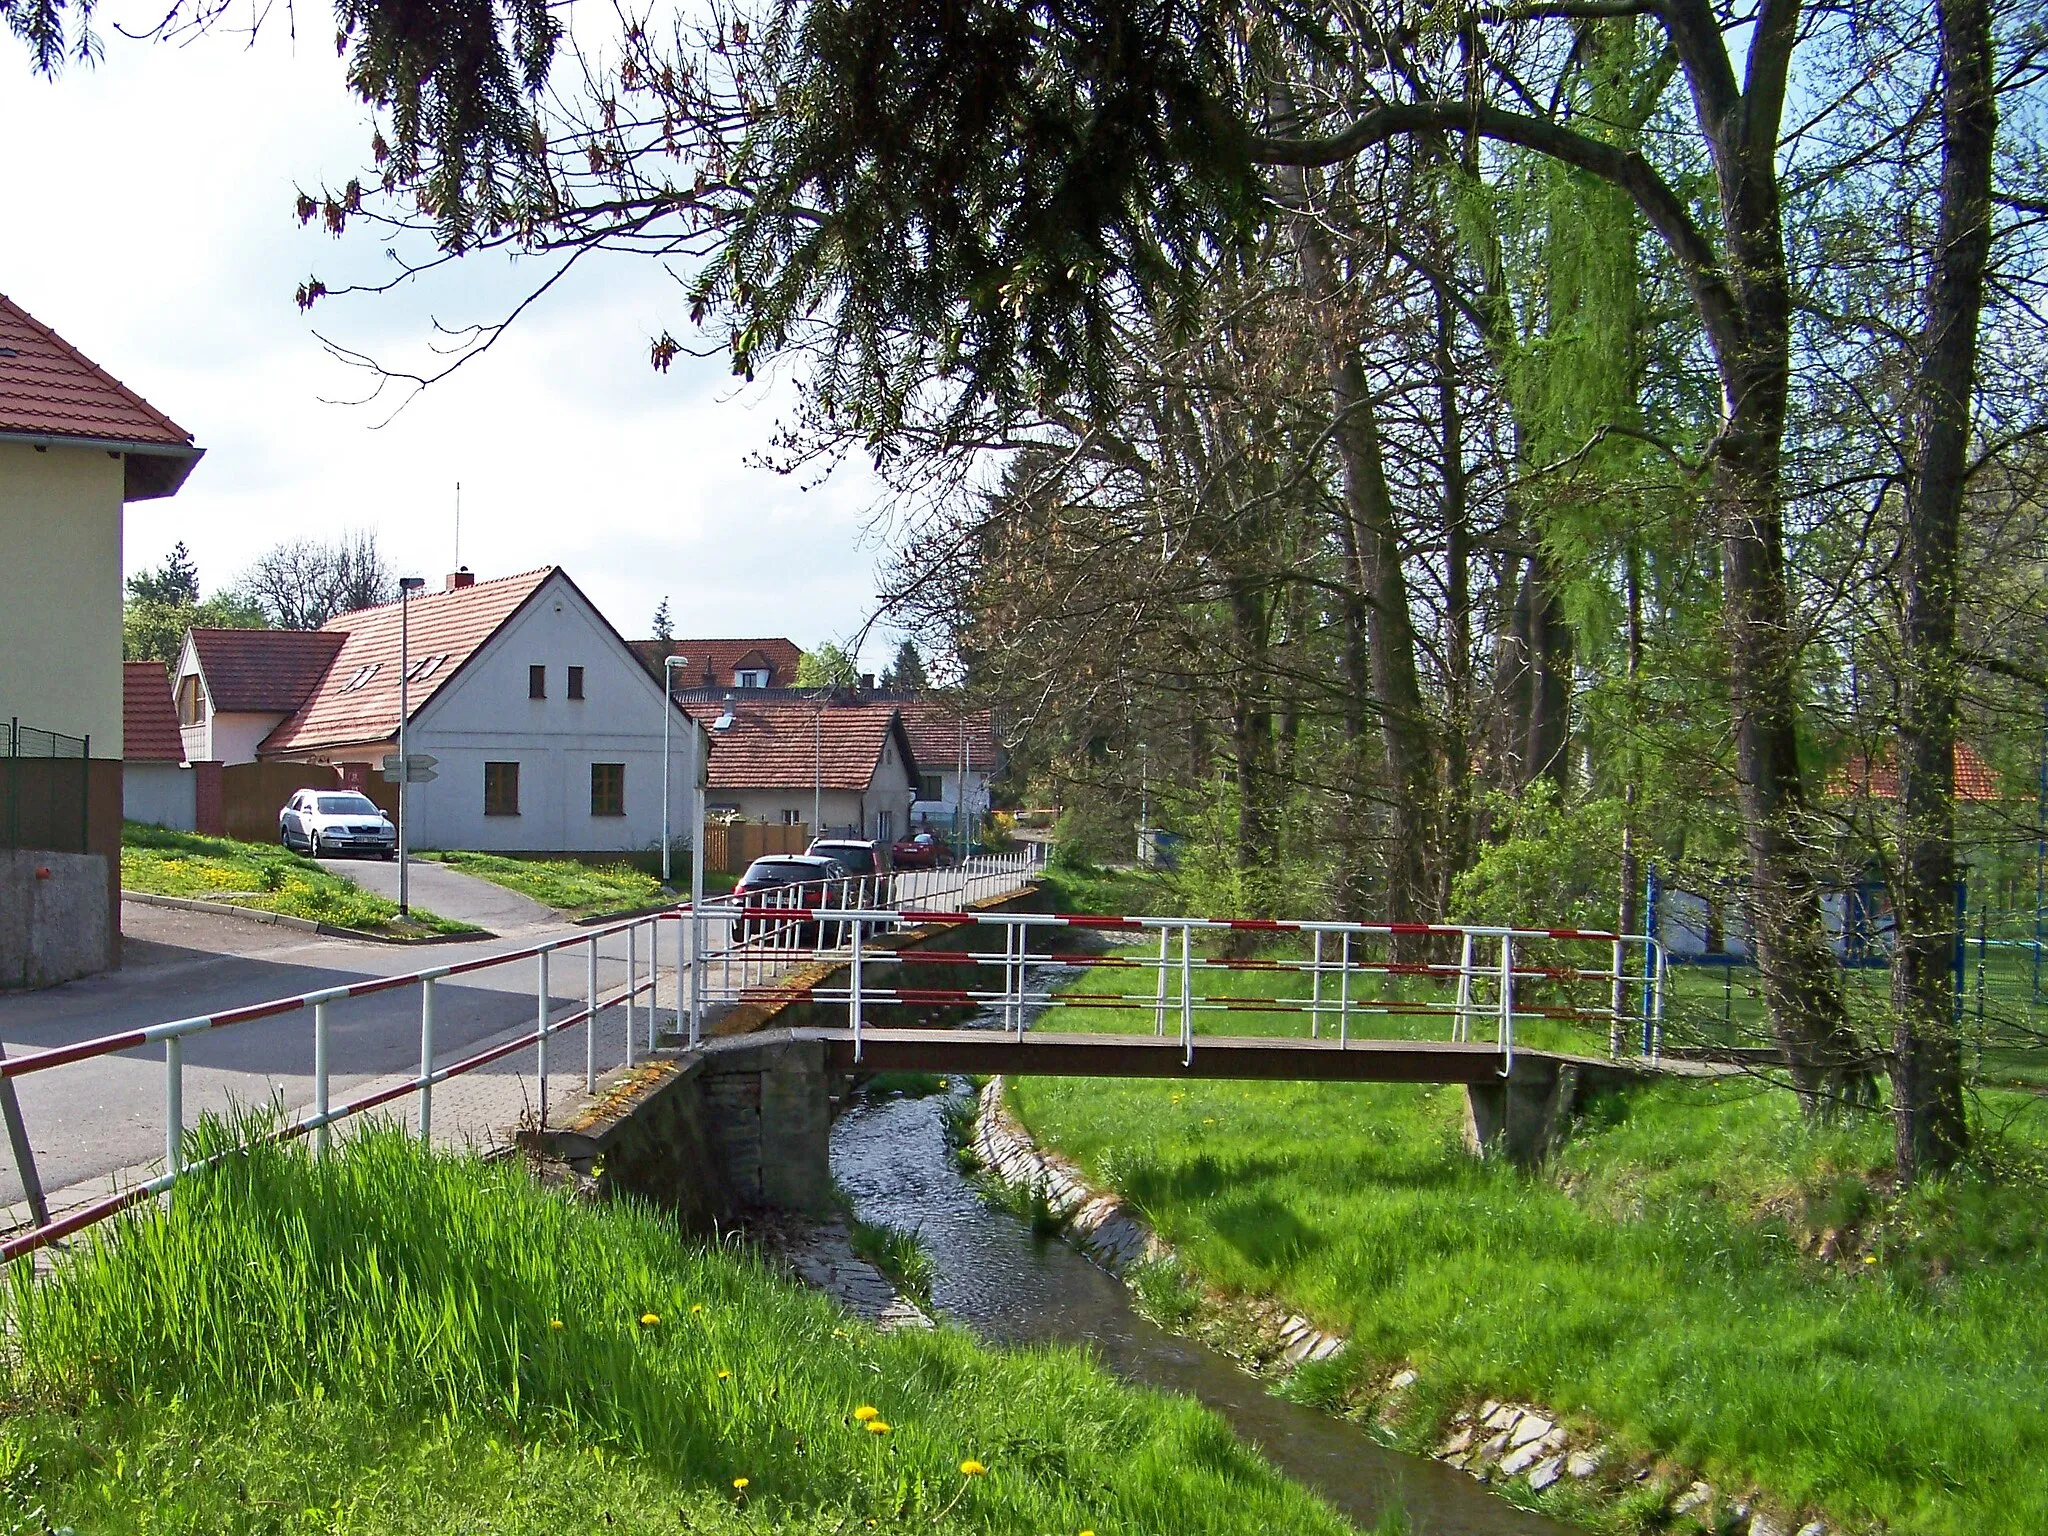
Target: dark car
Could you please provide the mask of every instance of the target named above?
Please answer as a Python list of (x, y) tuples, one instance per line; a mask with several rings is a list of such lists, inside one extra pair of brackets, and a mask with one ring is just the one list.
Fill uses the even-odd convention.
[(351, 790), (303, 789), (295, 792), (280, 811), (280, 839), (285, 847), (303, 851), (314, 858), (361, 852), (389, 859), (396, 855), (396, 830), (377, 805), (360, 792)]
[(945, 839), (927, 830), (922, 830), (897, 842), (892, 846), (890, 855), (893, 868), (927, 870), (953, 867), (956, 862), (952, 849)]
[[(833, 858), (806, 854), (785, 854), (762, 857), (750, 864), (734, 887), (733, 898), (741, 905), (757, 905), (772, 895), (774, 901), (795, 906), (837, 906), (846, 899), (847, 869)], [(765, 915), (739, 919), (739, 941), (791, 932), (789, 921)], [(806, 944), (816, 942), (816, 924), (806, 923), (794, 930), (798, 942)]]
[(835, 838), (813, 840), (808, 850), (811, 854), (826, 857), (843, 866), (852, 878), (847, 898), (849, 903), (869, 908), (887, 908), (894, 905), (895, 898), (888, 844), (874, 841)]

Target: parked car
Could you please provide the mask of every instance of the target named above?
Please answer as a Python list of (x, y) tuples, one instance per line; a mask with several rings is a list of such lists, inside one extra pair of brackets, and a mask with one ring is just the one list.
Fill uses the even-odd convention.
[[(762, 857), (750, 864), (734, 887), (733, 897), (740, 906), (758, 904), (769, 892), (785, 892), (796, 886), (794, 893), (776, 898), (804, 906), (837, 905), (845, 899), (848, 870), (834, 858), (805, 854), (781, 854)], [(741, 942), (772, 933), (786, 926), (786, 921), (770, 917), (740, 918), (738, 938)], [(817, 924), (804, 923), (798, 931), (798, 942), (808, 945), (816, 942)]]
[(926, 828), (894, 843), (890, 851), (891, 862), (894, 868), (928, 870), (954, 867), (956, 859), (949, 842)]
[(855, 882), (850, 900), (867, 907), (891, 908), (896, 900), (891, 879), (890, 845), (884, 842), (842, 838), (813, 839), (807, 851), (812, 854), (827, 857), (843, 866)]
[(354, 853), (373, 854), (389, 859), (396, 856), (397, 830), (374, 802), (358, 791), (304, 789), (295, 793), (280, 811), (280, 839), (285, 847), (303, 852), (314, 858)]

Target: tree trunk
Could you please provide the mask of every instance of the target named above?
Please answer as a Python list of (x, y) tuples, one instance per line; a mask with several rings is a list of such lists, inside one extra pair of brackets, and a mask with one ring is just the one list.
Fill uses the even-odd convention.
[(1945, 0), (1937, 8), (1941, 40), (1943, 157), (1937, 242), (1927, 297), (1922, 353), (1915, 380), (1914, 465), (1909, 475), (1905, 538), (1901, 713), (1897, 730), (1900, 771), (1892, 991), (1895, 1019), (1891, 1062), (1896, 1164), (1901, 1181), (1954, 1167), (1968, 1146), (1953, 980), (1956, 880), (1954, 777), (1957, 711), (1956, 582), (1978, 326), (1991, 233), (1992, 159), (1996, 128), (1989, 7), (1984, 0)]

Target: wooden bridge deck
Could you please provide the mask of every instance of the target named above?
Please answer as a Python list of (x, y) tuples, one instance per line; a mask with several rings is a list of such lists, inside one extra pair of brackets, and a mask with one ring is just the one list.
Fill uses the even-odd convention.
[(1507, 1072), (1507, 1058), (1492, 1042), (1353, 1040), (1341, 1047), (1336, 1040), (1217, 1035), (1197, 1035), (1190, 1064), (1179, 1036), (1064, 1033), (1033, 1029), (1021, 1036), (996, 1030), (862, 1028), (860, 1060), (856, 1066), (851, 1029), (792, 1029), (792, 1039), (824, 1042), (828, 1068), (841, 1071), (912, 1071), (976, 1074), (1475, 1084), (1498, 1082)]

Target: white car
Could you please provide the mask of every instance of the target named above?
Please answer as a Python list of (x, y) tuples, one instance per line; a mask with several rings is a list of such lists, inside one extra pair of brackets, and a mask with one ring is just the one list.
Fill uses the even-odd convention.
[(295, 793), (280, 812), (280, 839), (284, 846), (317, 857), (357, 853), (375, 854), (388, 859), (396, 857), (396, 828), (368, 796), (353, 790), (304, 789)]

